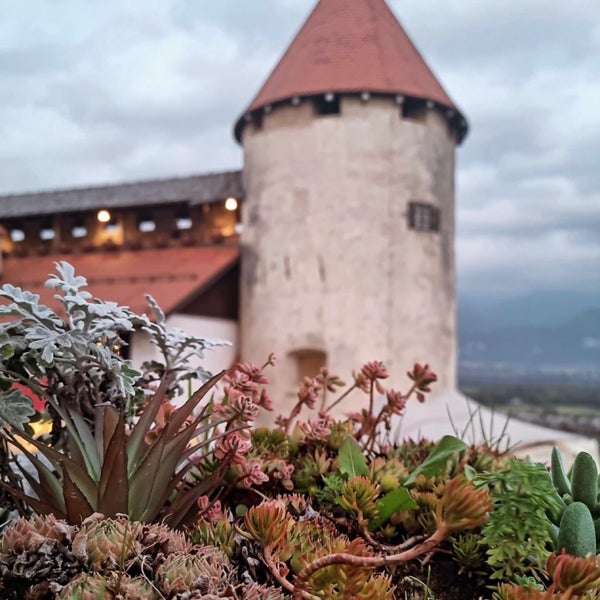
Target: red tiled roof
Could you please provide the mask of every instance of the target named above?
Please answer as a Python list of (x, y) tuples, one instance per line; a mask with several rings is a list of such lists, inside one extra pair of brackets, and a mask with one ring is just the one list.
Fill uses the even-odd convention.
[(320, 0), (272, 73), (249, 107), (247, 113), (264, 106), (297, 96), (315, 95), (330, 92), (367, 92), (405, 95), (431, 100), (454, 109), (453, 103), (406, 34), (384, 0)]
[(88, 281), (88, 290), (95, 297), (129, 307), (139, 315), (149, 310), (144, 295), (151, 294), (166, 314), (174, 312), (206, 288), (238, 260), (240, 251), (236, 248), (193, 247), (189, 248), (165, 249), (134, 251), (119, 251), (73, 255), (15, 258), (9, 257), (4, 260), (4, 270), (0, 283), (9, 283), (40, 295), (43, 303), (57, 308), (57, 303), (53, 298), (54, 292), (43, 287), (50, 273), (55, 273), (54, 262), (65, 260), (74, 266), (76, 274), (85, 276)]

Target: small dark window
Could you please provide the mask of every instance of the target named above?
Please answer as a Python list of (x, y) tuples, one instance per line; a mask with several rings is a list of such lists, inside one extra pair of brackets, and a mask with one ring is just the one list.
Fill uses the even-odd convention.
[(340, 99), (339, 95), (330, 93), (316, 97), (314, 101), (315, 113), (320, 116), (335, 115), (339, 115), (341, 111)]
[(176, 226), (177, 230), (187, 230), (192, 228), (192, 219), (189, 217), (181, 217), (176, 219)]
[(423, 122), (425, 118), (427, 109), (425, 101), (414, 98), (405, 98), (401, 108), (401, 115), (403, 119), (419, 122)]
[(55, 238), (55, 234), (53, 220), (50, 218), (44, 220), (41, 225), (39, 232), (39, 236), (40, 240), (45, 241), (50, 241)]
[(43, 241), (49, 241), (54, 239), (55, 237), (55, 232), (53, 228), (51, 227), (43, 227), (40, 231), (40, 239)]
[(10, 236), (12, 241), (15, 242), (20, 242), (25, 240), (25, 233), (23, 229), (16, 227), (18, 228), (11, 228), (10, 231)]
[(156, 223), (152, 215), (142, 215), (138, 220), (138, 230), (143, 233), (147, 233), (154, 232), (156, 228)]
[(186, 230), (191, 229), (193, 224), (189, 209), (186, 205), (178, 209), (175, 214), (175, 226), (177, 231)]
[(440, 227), (440, 212), (438, 208), (428, 203), (416, 202), (411, 202), (409, 205), (409, 228), (419, 231), (439, 231)]
[(85, 222), (81, 221), (80, 222), (76, 222), (72, 229), (71, 233), (73, 238), (83, 238), (87, 236), (87, 228), (85, 224)]

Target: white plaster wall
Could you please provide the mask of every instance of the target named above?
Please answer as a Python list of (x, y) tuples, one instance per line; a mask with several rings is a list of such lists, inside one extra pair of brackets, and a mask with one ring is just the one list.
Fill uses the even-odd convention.
[[(238, 324), (234, 321), (220, 319), (179, 314), (172, 314), (167, 319), (167, 325), (172, 328), (179, 328), (188, 334), (209, 339), (216, 339), (231, 342), (231, 346), (221, 347), (205, 351), (203, 359), (193, 360), (192, 367), (202, 366), (214, 374), (229, 367), (235, 362), (238, 352)], [(142, 332), (137, 332), (132, 336), (131, 351), (131, 358), (135, 366), (139, 366), (145, 361), (159, 358), (159, 354), (154, 345), (150, 343), (148, 336)]]
[[(272, 351), (280, 359), (276, 368), (271, 370), (272, 394), (282, 410), (293, 402), (296, 377), (294, 361), (288, 352), (308, 347), (327, 352), (329, 367), (348, 381), (351, 371), (370, 359), (386, 362), (392, 374), (390, 384), (403, 389), (407, 387), (406, 372), (415, 361), (428, 362), (439, 375), (438, 389), (454, 388), (456, 377), (454, 273), (454, 141), (442, 116), (430, 110), (424, 123), (400, 119), (400, 110), (392, 99), (373, 99), (366, 103), (354, 98), (343, 98), (341, 116), (315, 117), (310, 103), (278, 108), (264, 118), (261, 130), (248, 126), (243, 133), (245, 190), (241, 301), (241, 358), (259, 363)], [(407, 217), (409, 201), (425, 201), (441, 207), (441, 233), (409, 231)]]

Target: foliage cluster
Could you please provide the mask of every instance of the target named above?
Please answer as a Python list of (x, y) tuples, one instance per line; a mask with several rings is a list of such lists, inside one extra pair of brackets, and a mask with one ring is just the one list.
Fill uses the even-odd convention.
[[(597, 470), (592, 484), (580, 484), (594, 469), (584, 455), (570, 475), (559, 469), (555, 454), (552, 477), (543, 465), (513, 459), (495, 443), (471, 446), (450, 435), (436, 442), (391, 439), (392, 419), (403, 414), (412, 398), (422, 403), (437, 377), (427, 366), (416, 365), (408, 374), (410, 385), (406, 392), (385, 388), (388, 372), (382, 362), (369, 362), (354, 373), (348, 386), (326, 368), (301, 383), (295, 406), (270, 429), (252, 427), (259, 411), (274, 409), (265, 384), (272, 357), (263, 365), (238, 364), (216, 377), (188, 367), (190, 358), (217, 344), (170, 331), (159, 308), (150, 300), (151, 318), (89, 297), (83, 280), (64, 262), (50, 282), (64, 308), (63, 316), (39, 304), (39, 297), (5, 285), (0, 294), (12, 303), (0, 312), (12, 319), (0, 324), (0, 419), (4, 453), (0, 478), (7, 521), (0, 542), (0, 587), (3, 598), (48, 600), (265, 598), (394, 600), (402, 598), (461, 599), (595, 598), (600, 591), (600, 568), (594, 551), (588, 555), (560, 542), (568, 529), (577, 548), (587, 545), (586, 530), (564, 522), (569, 510), (581, 503), (595, 517), (597, 509)], [(161, 359), (137, 371), (117, 353), (126, 333), (143, 328), (160, 350)], [(364, 409), (336, 422), (329, 410), (352, 395), (364, 394)], [(199, 388), (177, 403), (171, 399), (195, 378)], [(36, 420), (51, 422), (51, 434), (36, 434)], [(32, 392), (45, 406), (34, 405), (23, 389)]]

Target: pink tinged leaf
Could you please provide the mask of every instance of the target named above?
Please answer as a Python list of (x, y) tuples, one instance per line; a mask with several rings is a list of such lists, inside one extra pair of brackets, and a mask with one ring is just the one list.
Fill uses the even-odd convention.
[(79, 523), (95, 512), (83, 493), (70, 477), (67, 469), (63, 464), (63, 493), (65, 501), (68, 522), (75, 524)]
[[(105, 452), (98, 489), (97, 510), (106, 516), (112, 516), (119, 513), (128, 514), (128, 482), (125, 425), (124, 417), (111, 407), (107, 407), (105, 414), (104, 437), (112, 430), (112, 435), (105, 445)], [(115, 414), (118, 420), (114, 422)]]

